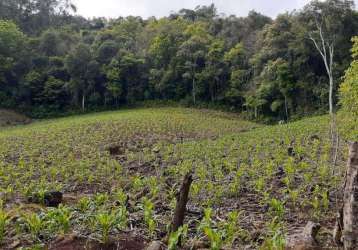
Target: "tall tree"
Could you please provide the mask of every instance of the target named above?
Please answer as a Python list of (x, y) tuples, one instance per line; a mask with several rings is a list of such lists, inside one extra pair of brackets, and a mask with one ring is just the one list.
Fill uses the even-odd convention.
[(37, 34), (42, 31), (52, 26), (57, 26), (63, 24), (64, 19), (69, 16), (69, 14), (76, 11), (76, 7), (71, 0), (0, 0), (0, 19), (7, 19), (12, 20), (18, 24), (25, 32), (33, 34)]
[(311, 18), (311, 22), (312, 26), (311, 31), (308, 32), (309, 39), (311, 39), (315, 47), (319, 53), (323, 61), (329, 81), (329, 113), (333, 115), (334, 109), (334, 63), (335, 49), (337, 42), (337, 38), (342, 35), (344, 28), (344, 22), (348, 16), (351, 16), (353, 10), (354, 2), (345, 0), (329, 0), (322, 2), (315, 0), (306, 7), (306, 12)]
[(16, 24), (10, 21), (6, 21), (0, 20), (0, 105), (10, 105), (10, 103), (14, 102), (19, 95), (19, 83), (22, 76), (26, 74), (26, 67), (25, 62), (26, 56), (25, 50), (27, 42), (27, 38), (19, 29)]
[(250, 70), (247, 66), (247, 61), (245, 49), (243, 43), (238, 43), (225, 54), (224, 59), (226, 63), (228, 63), (230, 70), (229, 85), (225, 94), (226, 100), (227, 98), (231, 105), (237, 104), (242, 105), (244, 96), (244, 85), (249, 82), (250, 74)]
[(106, 67), (106, 75), (107, 81), (106, 86), (107, 92), (108, 90), (109, 97), (114, 99), (116, 106), (118, 106), (120, 98), (122, 97), (123, 93), (123, 88), (121, 76), (121, 70), (119, 61), (116, 59), (112, 59), (111, 63)]
[(197, 82), (199, 71), (205, 64), (205, 57), (210, 43), (213, 37), (208, 33), (206, 28), (206, 24), (200, 22), (190, 25), (185, 32), (185, 35), (188, 37), (186, 41), (182, 43), (178, 51), (178, 55), (183, 61), (183, 68), (184, 70), (183, 77), (191, 81), (192, 102), (196, 105), (197, 97), (197, 93), (198, 89)]
[(80, 95), (81, 97), (81, 103), (83, 112), (85, 109), (86, 99), (86, 95), (89, 93), (91, 85), (92, 75), (90, 71), (91, 68), (90, 65), (92, 62), (92, 56), (90, 48), (84, 44), (79, 44), (77, 48), (73, 52), (67, 56), (66, 61), (66, 67), (68, 71), (71, 76), (71, 80), (69, 86), (74, 94), (74, 98), (77, 103)]

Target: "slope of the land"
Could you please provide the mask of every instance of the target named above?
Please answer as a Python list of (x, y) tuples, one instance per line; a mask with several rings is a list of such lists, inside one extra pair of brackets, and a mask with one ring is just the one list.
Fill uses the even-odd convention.
[(27, 124), (31, 122), (31, 119), (23, 115), (10, 110), (2, 109), (0, 109), (0, 127), (15, 125)]
[[(287, 234), (293, 233), (311, 219), (323, 225), (319, 235), (320, 243), (325, 246), (332, 244), (331, 232), (334, 222), (334, 214), (340, 201), (340, 192), (346, 151), (343, 141), (339, 149), (336, 165), (331, 165), (332, 151), (329, 140), (329, 122), (326, 116), (305, 119), (288, 125), (262, 126), (242, 120), (234, 115), (219, 112), (174, 108), (161, 108), (110, 112), (46, 121), (0, 132), (0, 193), (8, 219), (3, 245), (32, 246), (36, 244), (51, 246), (60, 249), (61, 244), (83, 246), (87, 240), (93, 246), (102, 241), (108, 242), (108, 249), (122, 243), (124, 237), (131, 242), (128, 235), (142, 246), (153, 240), (164, 238), (176, 203), (176, 192), (185, 173), (193, 170), (194, 176), (188, 207), (188, 215), (185, 222), (188, 226), (187, 237), (182, 238), (184, 247), (213, 247), (217, 245), (227, 249), (259, 249), (280, 249)], [(47, 203), (45, 193), (54, 190), (64, 193), (64, 205), (54, 209), (30, 203)]]

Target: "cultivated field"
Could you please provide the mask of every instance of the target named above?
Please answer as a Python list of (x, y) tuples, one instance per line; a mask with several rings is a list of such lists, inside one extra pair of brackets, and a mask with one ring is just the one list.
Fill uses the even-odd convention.
[[(341, 198), (341, 190), (346, 154), (345, 141), (355, 133), (344, 133), (336, 164), (332, 165), (328, 117), (324, 116), (307, 119), (287, 125), (265, 126), (242, 120), (237, 116), (220, 112), (173, 108), (159, 108), (110, 112), (39, 122), (24, 126), (7, 128), (0, 131), (0, 197), (3, 204), (0, 210), (0, 248), (74, 249), (143, 249), (151, 241), (169, 239), (169, 249), (175, 249), (175, 243), (180, 236), (183, 248), (240, 249), (282, 249), (286, 236), (293, 233), (310, 220), (320, 223), (322, 227), (318, 236), (321, 244), (332, 247), (332, 231), (335, 221), (334, 215)], [(185, 225), (177, 234), (166, 235), (170, 224), (176, 203), (176, 193), (185, 174), (193, 170), (194, 181), (191, 188)], [(64, 193), (62, 204), (56, 208), (50, 208), (55, 191)]]

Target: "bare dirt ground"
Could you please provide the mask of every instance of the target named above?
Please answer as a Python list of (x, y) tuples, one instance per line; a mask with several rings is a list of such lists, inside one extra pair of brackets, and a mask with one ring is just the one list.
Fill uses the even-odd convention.
[(18, 125), (27, 124), (31, 123), (31, 119), (23, 115), (11, 110), (4, 109), (0, 109), (0, 127), (2, 127), (14, 125)]

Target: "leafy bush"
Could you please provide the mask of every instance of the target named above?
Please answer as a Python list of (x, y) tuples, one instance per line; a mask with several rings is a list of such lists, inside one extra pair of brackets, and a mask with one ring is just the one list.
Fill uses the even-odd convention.
[(352, 50), (352, 54), (353, 60), (345, 75), (344, 80), (340, 88), (341, 103), (344, 111), (351, 113), (352, 117), (358, 118), (358, 36), (352, 39), (354, 44)]
[(353, 132), (358, 130), (357, 124), (358, 118), (358, 35), (352, 39), (354, 44), (352, 50), (352, 54), (353, 60), (344, 77), (344, 81), (340, 87), (340, 103), (344, 112), (343, 116), (340, 120), (341, 128), (341, 132), (344, 136), (344, 137), (356, 140), (358, 139), (358, 134)]

